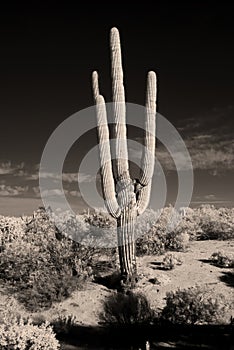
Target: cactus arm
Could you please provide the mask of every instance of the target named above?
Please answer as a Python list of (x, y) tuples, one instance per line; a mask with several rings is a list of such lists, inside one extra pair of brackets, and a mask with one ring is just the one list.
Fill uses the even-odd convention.
[(120, 39), (118, 30), (112, 27), (110, 35), (111, 62), (112, 87), (114, 116), (114, 120), (115, 126), (114, 130), (115, 142), (116, 165), (117, 181), (123, 179), (130, 179), (129, 171), (128, 156), (127, 143), (126, 136), (127, 132), (126, 125), (126, 118), (125, 95), (123, 81), (123, 74), (121, 54)]
[(146, 209), (148, 205), (150, 200), (151, 188), (151, 181), (147, 184), (149, 185), (144, 186), (139, 189), (137, 203), (137, 214), (138, 216), (142, 214), (143, 214)]
[(112, 171), (111, 156), (109, 140), (109, 131), (107, 121), (105, 101), (102, 95), (98, 95), (96, 99), (97, 128), (99, 143), (99, 150), (101, 167), (102, 183), (103, 193), (106, 206), (109, 212), (114, 218), (118, 218), (120, 214), (120, 209), (116, 198), (114, 178), (113, 177)]
[(151, 183), (154, 170), (155, 139), (156, 111), (156, 74), (152, 71), (148, 73), (147, 80), (146, 103), (146, 111), (145, 128), (144, 149), (142, 154), (141, 165), (141, 170), (138, 187), (137, 206), (137, 214), (140, 215), (144, 212), (147, 207), (149, 203), (151, 190)]
[(93, 94), (95, 102), (96, 100), (99, 95), (99, 88), (98, 79), (98, 75), (97, 71), (94, 71), (92, 74), (92, 82)]
[(144, 150), (142, 155), (141, 164), (141, 172), (140, 176), (139, 181), (142, 186), (146, 186), (152, 178), (154, 170), (154, 165), (155, 143), (155, 130), (156, 108), (156, 74), (152, 71), (148, 72), (147, 81), (146, 104), (145, 134), (144, 143)]

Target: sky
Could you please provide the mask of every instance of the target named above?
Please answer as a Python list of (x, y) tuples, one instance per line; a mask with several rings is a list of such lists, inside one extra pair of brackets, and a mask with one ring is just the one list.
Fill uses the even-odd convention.
[[(0, 20), (0, 43), (1, 47), (0, 64), (0, 99), (1, 132), (0, 143), (0, 215), (17, 215), (29, 213), (36, 209), (41, 203), (38, 185), (38, 172), (41, 156), (47, 140), (59, 124), (78, 111), (93, 105), (91, 85), (91, 74), (93, 70), (98, 70), (100, 78), (100, 86), (107, 102), (111, 101), (110, 59), (109, 46), (109, 30), (115, 26), (120, 31), (127, 102), (144, 105), (146, 73), (150, 70), (155, 70), (158, 78), (158, 112), (168, 119), (181, 134), (190, 153), (194, 171), (194, 188), (191, 206), (209, 203), (218, 206), (234, 206), (233, 188), (234, 170), (234, 23), (234, 5), (230, 2), (190, 1), (185, 3), (164, 1), (136, 3), (130, 6), (121, 2), (105, 4), (101, 2), (88, 2), (78, 6), (71, 2), (49, 1), (43, 2), (35, 1), (30, 4), (23, 1), (1, 5)], [(78, 211), (86, 206), (80, 195), (77, 185), (77, 169), (82, 158), (96, 143), (95, 132), (90, 132), (75, 143), (67, 157), (63, 179), (67, 198)], [(168, 185), (167, 203), (174, 203), (177, 189), (177, 177), (173, 162), (164, 148), (159, 144), (156, 154), (165, 172)], [(83, 173), (80, 180), (88, 187), (92, 179), (89, 173)]]

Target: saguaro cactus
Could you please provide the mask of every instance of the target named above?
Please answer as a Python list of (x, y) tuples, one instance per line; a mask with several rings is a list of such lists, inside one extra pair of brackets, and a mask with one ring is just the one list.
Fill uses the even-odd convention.
[(117, 233), (118, 239), (119, 259), (122, 277), (125, 283), (133, 285), (135, 284), (137, 274), (136, 263), (134, 231), (134, 227), (137, 216), (143, 213), (149, 202), (154, 165), (155, 139), (156, 97), (156, 74), (152, 71), (148, 73), (147, 80), (145, 122), (144, 149), (141, 161), (141, 171), (139, 179), (131, 179), (129, 172), (127, 141), (125, 95), (123, 81), (123, 74), (119, 33), (116, 28), (112, 28), (110, 35), (111, 63), (112, 84), (114, 123), (115, 157), (115, 176), (112, 168), (111, 151), (109, 140), (109, 132), (105, 102), (103, 96), (99, 94), (98, 76), (97, 71), (93, 72), (92, 78), (93, 86), (93, 92), (96, 105), (97, 123), (101, 168), (103, 194), (105, 200), (105, 204), (109, 212), (117, 221)]

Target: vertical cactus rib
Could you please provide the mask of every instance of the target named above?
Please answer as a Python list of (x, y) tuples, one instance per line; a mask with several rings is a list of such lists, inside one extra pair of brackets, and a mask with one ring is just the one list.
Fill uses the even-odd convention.
[(116, 197), (114, 180), (112, 172), (111, 155), (109, 141), (109, 131), (107, 121), (105, 101), (102, 95), (98, 95), (96, 99), (97, 128), (99, 141), (99, 149), (101, 166), (101, 170), (103, 191), (106, 206), (111, 215), (115, 218), (118, 218), (120, 214), (120, 209)]
[(95, 102), (99, 94), (99, 88), (98, 79), (98, 75), (97, 71), (94, 71), (92, 74), (92, 81), (93, 95), (95, 100)]
[(118, 30), (112, 27), (110, 37), (111, 61), (112, 87), (114, 116), (114, 120), (115, 126), (114, 130), (115, 136), (116, 164), (116, 170), (118, 179), (125, 178), (130, 178), (129, 172), (128, 155), (126, 135), (127, 134), (126, 125), (126, 117), (125, 96), (123, 80), (123, 74), (121, 52), (120, 39)]

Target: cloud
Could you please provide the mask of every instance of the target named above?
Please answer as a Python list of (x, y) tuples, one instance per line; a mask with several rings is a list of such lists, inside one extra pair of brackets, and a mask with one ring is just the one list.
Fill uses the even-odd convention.
[(23, 167), (24, 169), (25, 164), (23, 162), (19, 164), (15, 165), (12, 164), (11, 161), (6, 161), (8, 162), (1, 162), (0, 165), (0, 175), (4, 175), (17, 173), (21, 171), (22, 171)]
[[(208, 170), (210, 174), (217, 175), (221, 174), (226, 171), (234, 169), (234, 108), (229, 106), (221, 109), (213, 109), (200, 115), (178, 121), (175, 125), (181, 136), (189, 152), (194, 170)], [(175, 171), (175, 160), (180, 170), (186, 168), (189, 164), (188, 160), (183, 158), (183, 154), (179, 152), (179, 145), (175, 141), (171, 140), (171, 144), (174, 150), (172, 157), (166, 148), (167, 147), (158, 142), (157, 141), (156, 153), (156, 157), (162, 166), (164, 170)], [(141, 153), (140, 146), (135, 149), (131, 149), (129, 153), (132, 159), (141, 159)], [(136, 141), (142, 144), (142, 138), (137, 138)], [(159, 135), (160, 137), (160, 130), (158, 130)]]
[[(77, 190), (62, 189), (65, 191), (63, 192), (61, 190), (55, 189), (51, 189), (53, 190), (48, 190), (42, 191), (42, 196), (50, 197), (51, 196), (63, 195), (63, 193), (67, 196), (76, 197), (81, 197), (81, 193)], [(41, 193), (39, 187), (40, 186), (36, 186), (32, 188), (33, 192), (34, 193), (36, 198), (40, 198), (41, 197)]]
[(234, 169), (234, 153), (232, 148), (229, 149), (231, 150), (218, 149), (218, 147), (214, 148), (213, 147), (209, 147), (209, 145), (206, 145), (203, 149), (201, 148), (197, 150), (193, 148), (190, 149), (190, 152), (193, 164), (193, 168), (196, 169), (202, 169), (213, 170), (215, 174), (221, 171), (229, 169)]
[[(223, 141), (217, 139), (215, 135), (205, 133), (188, 137), (184, 136), (184, 142), (192, 162), (192, 168), (195, 170), (209, 170), (214, 176), (224, 171), (234, 169), (234, 137)], [(173, 144), (173, 154), (171, 155), (165, 146), (159, 143), (158, 144), (155, 151), (155, 156), (158, 162), (160, 163), (164, 170), (175, 171), (176, 169), (175, 162), (177, 165), (178, 170), (190, 169), (190, 162), (186, 154), (180, 151), (180, 144)], [(129, 159), (134, 162), (140, 161), (142, 153), (141, 146), (137, 147), (129, 147)]]
[(60, 195), (67, 194), (67, 190), (64, 190), (64, 192), (58, 189), (53, 189), (49, 190), (46, 190), (42, 191), (41, 195), (44, 197), (51, 197)]
[(219, 109), (215, 108), (210, 111), (192, 118), (180, 121), (178, 129), (181, 129), (181, 134), (190, 153), (194, 169), (203, 169), (210, 170), (215, 175), (226, 170), (234, 169), (234, 110), (233, 106), (227, 106), (229, 107)]
[(3, 184), (1, 184), (0, 187), (0, 196), (18, 196), (27, 193), (29, 188), (27, 187), (29, 186), (11, 186)]
[(207, 200), (215, 200), (216, 198), (217, 197), (213, 194), (208, 194), (203, 197), (203, 198)]
[[(94, 177), (88, 174), (80, 173), (66, 173), (62, 173), (62, 180), (63, 182), (72, 183), (77, 183), (78, 181), (78, 174), (79, 174), (79, 182), (92, 182), (94, 179)], [(61, 179), (61, 175), (59, 174), (49, 173), (45, 172), (40, 174), (41, 178), (49, 178), (54, 179), (55, 182)], [(33, 174), (27, 175), (26, 178), (28, 180), (38, 180), (39, 178), (39, 173), (35, 173)]]

